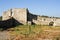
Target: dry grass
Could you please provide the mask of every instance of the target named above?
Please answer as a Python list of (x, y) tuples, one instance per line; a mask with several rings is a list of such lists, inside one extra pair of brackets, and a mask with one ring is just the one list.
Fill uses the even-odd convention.
[[(47, 39), (45, 40), (49, 39), (56, 40), (60, 40), (60, 34), (59, 30), (60, 32), (60, 27), (47, 26), (42, 26), (44, 25), (40, 26), (42, 25), (19, 25), (21, 26), (16, 26), (18, 27), (8, 29), (10, 33), (11, 36), (16, 36), (14, 38), (16, 39), (14, 40), (18, 39), (21, 40), (19, 39), (24, 40), (38, 40)], [(48, 31), (45, 31), (46, 30)], [(55, 31), (56, 31), (56, 32), (55, 33)]]

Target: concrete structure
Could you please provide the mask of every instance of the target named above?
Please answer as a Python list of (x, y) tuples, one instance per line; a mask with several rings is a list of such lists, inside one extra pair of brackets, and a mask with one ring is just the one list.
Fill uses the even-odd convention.
[[(15, 9), (11, 9), (9, 10), (4, 12), (2, 18), (3, 16), (2, 20), (7, 20), (11, 18), (12, 17), (17, 21), (22, 24), (26, 25), (27, 24), (31, 24), (44, 25), (50, 25), (51, 23), (52, 22), (53, 22), (52, 26), (60, 26), (60, 18), (55, 18), (51, 17), (53, 18), (48, 17), (44, 17), (36, 15), (30, 13), (27, 8), (13, 8)], [(16, 23), (18, 24), (19, 23), (15, 22)]]

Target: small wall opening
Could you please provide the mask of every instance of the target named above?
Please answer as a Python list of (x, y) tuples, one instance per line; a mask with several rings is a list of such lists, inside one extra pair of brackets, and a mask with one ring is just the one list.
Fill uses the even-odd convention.
[(54, 24), (54, 22), (52, 20), (49, 24), (49, 26), (53, 26)]

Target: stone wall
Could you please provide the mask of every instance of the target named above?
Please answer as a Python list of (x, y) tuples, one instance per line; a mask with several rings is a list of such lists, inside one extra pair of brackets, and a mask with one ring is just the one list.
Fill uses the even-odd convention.
[(53, 25), (54, 26), (60, 26), (60, 19), (54, 18), (49, 18), (38, 16), (37, 15), (37, 20), (33, 20), (34, 23), (38, 25), (49, 25), (50, 22), (54, 22)]
[(60, 19), (58, 18), (53, 18), (47, 17), (43, 17), (36, 15), (33, 14), (29, 12), (30, 11), (26, 8), (13, 8), (15, 9), (11, 9), (9, 10), (4, 12), (2, 18), (2, 20), (7, 20), (11, 18), (12, 17), (13, 17), (15, 21), (13, 22), (16, 24), (24, 24), (24, 25), (28, 24), (32, 24), (43, 25), (49, 25), (49, 23), (53, 21), (54, 22), (53, 26), (60, 26)]
[[(2, 20), (7, 20), (11, 18), (12, 17), (19, 22), (25, 25), (27, 24), (27, 8), (13, 8), (15, 9), (11, 9), (9, 10), (4, 12), (2, 18)], [(16, 23), (18, 24), (17, 21)]]
[(27, 9), (25, 8), (18, 9), (20, 8), (17, 9), (17, 8), (14, 9), (12, 9), (13, 18), (14, 18), (19, 22), (23, 24), (26, 24), (27, 22)]
[(3, 11), (2, 20), (7, 20), (11, 18), (11, 9), (8, 10), (4, 12)]
[(32, 24), (36, 24), (32, 21), (34, 20), (37, 20), (37, 15), (36, 15), (29, 13), (27, 14), (27, 18), (28, 24), (30, 22)]

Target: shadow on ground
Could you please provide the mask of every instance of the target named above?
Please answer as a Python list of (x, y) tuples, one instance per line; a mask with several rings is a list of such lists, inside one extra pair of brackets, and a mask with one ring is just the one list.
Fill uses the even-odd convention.
[(15, 27), (19, 25), (24, 25), (13, 18), (10, 18), (10, 19), (2, 21), (0, 21), (0, 29), (5, 30), (9, 29), (10, 28)]

